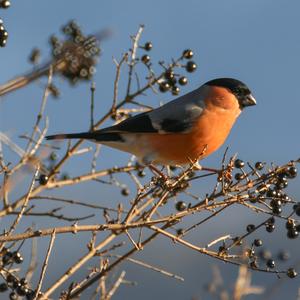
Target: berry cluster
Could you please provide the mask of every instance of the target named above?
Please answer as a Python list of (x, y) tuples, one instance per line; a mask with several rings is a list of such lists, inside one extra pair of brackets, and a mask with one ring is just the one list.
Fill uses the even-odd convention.
[(16, 276), (11, 273), (8, 273), (6, 277), (6, 282), (0, 283), (0, 293), (6, 292), (10, 289), (9, 299), (12, 300), (16, 300), (21, 298), (19, 297), (27, 297), (24, 299), (29, 300), (33, 300), (35, 296), (35, 292), (31, 289), (30, 288), (26, 279), (27, 278), (22, 278), (20, 279)]
[[(244, 169), (245, 164), (241, 159), (236, 159), (234, 163), (234, 167), (240, 169), (241, 172), (236, 173), (234, 177), (237, 182), (235, 185), (239, 185), (246, 181), (251, 182), (254, 180), (249, 177), (255, 175), (259, 177), (255, 181), (255, 191), (249, 192), (249, 199), (251, 203), (262, 203), (266, 204), (274, 215), (281, 215), (284, 205), (293, 202), (290, 198), (284, 191), (288, 185), (288, 181), (295, 178), (297, 175), (297, 168), (293, 165), (287, 166), (283, 168), (279, 168), (271, 171), (265, 174), (259, 175), (258, 171), (262, 171), (265, 167), (262, 162), (256, 162), (254, 167), (250, 173), (246, 173)], [(294, 207), (294, 211), (298, 215), (300, 215), (300, 207), (296, 205)], [(271, 232), (272, 224), (268, 224), (269, 232)], [(293, 233), (290, 237), (295, 235)]]
[(62, 31), (65, 36), (65, 40), (61, 41), (54, 35), (50, 37), (50, 43), (52, 47), (52, 51), (53, 59), (58, 62), (57, 67), (63, 75), (65, 77), (73, 84), (81, 80), (90, 80), (96, 70), (95, 67), (98, 57), (100, 53), (100, 49), (94, 36), (85, 36), (78, 25), (74, 21), (70, 21), (68, 24), (62, 27)]
[(0, 283), (0, 293), (6, 292), (10, 289), (9, 299), (13, 300), (14, 299), (21, 299), (18, 297), (24, 297), (28, 300), (34, 299), (34, 292), (29, 286), (26, 278), (19, 278), (13, 273), (6, 270), (11, 268), (13, 264), (20, 264), (23, 262), (23, 258), (19, 251), (13, 251), (13, 252), (9, 249), (4, 247), (1, 252), (2, 259), (1, 260), (1, 266), (2, 270), (5, 270), (4, 275), (5, 282)]
[(3, 22), (1, 18), (0, 20), (0, 47), (4, 47), (6, 44), (8, 36), (8, 33), (5, 28), (3, 24)]
[[(244, 255), (248, 260), (248, 265), (250, 269), (256, 270), (258, 269), (268, 271), (275, 271), (276, 265), (275, 259), (272, 256), (271, 252), (265, 249), (258, 251), (256, 250), (263, 246), (263, 239), (257, 238), (252, 241), (251, 247), (244, 249)], [(273, 220), (269, 220), (257, 226), (250, 224), (246, 226), (246, 232), (247, 232), (244, 236), (240, 237), (236, 237), (232, 239), (232, 244), (228, 245), (223, 244), (223, 245), (219, 247), (219, 252), (218, 250), (219, 255), (227, 255), (229, 250), (233, 247), (242, 246), (244, 239), (263, 225), (269, 222), (275, 222), (274, 217)], [(280, 261), (284, 262), (289, 259), (289, 253), (286, 251), (281, 251), (277, 256)], [(284, 273), (290, 278), (294, 278), (298, 275), (294, 268), (288, 268)], [(264, 264), (265, 268), (260, 266), (261, 262)]]
[[(226, 241), (222, 241), (222, 245), (216, 249), (216, 255), (227, 261), (232, 261), (228, 258), (231, 251), (240, 253), (233, 261), (243, 264), (247, 261), (250, 269), (276, 273), (284, 273), (290, 278), (294, 278), (298, 275), (294, 268), (289, 268), (284, 271), (280, 271), (276, 269), (276, 260), (270, 255), (265, 255), (263, 259), (258, 250), (264, 245), (263, 239), (256, 238), (249, 242), (249, 236), (260, 229), (265, 228), (266, 232), (273, 233), (276, 227), (278, 218), (286, 220), (287, 238), (294, 239), (298, 237), (300, 229), (300, 224), (292, 218), (295, 215), (300, 217), (300, 202), (296, 202), (287, 195), (285, 190), (288, 186), (288, 182), (297, 176), (296, 162), (292, 161), (287, 164), (280, 167), (272, 166), (269, 170), (264, 162), (256, 162), (254, 166), (239, 159), (231, 159), (227, 166), (223, 166), (223, 170), (214, 170), (218, 175), (218, 181), (217, 186), (221, 188), (220, 197), (225, 199), (232, 200), (232, 196), (238, 200), (238, 203), (243, 204), (257, 212), (265, 213), (271, 216), (259, 225), (249, 224), (245, 227), (245, 233), (241, 235)], [(189, 209), (193, 210), (193, 205), (180, 200), (175, 203), (175, 208), (179, 213)], [(176, 232), (179, 237), (183, 236), (198, 225), (194, 225), (186, 229), (179, 228)], [(188, 181), (209, 175), (195, 176), (195, 172), (191, 172), (184, 180)], [(278, 255), (278, 259), (285, 262), (289, 256), (285, 250)], [(247, 239), (248, 248), (239, 248)], [(208, 197), (205, 201), (216, 201), (215, 197), (212, 198)], [(171, 167), (172, 171), (176, 171), (176, 167)], [(293, 212), (287, 213), (290, 207)], [(235, 173), (233, 177), (231, 173)], [(213, 193), (216, 193), (216, 188)]]
[[(4, 47), (6, 44), (8, 36), (8, 33), (5, 28), (3, 22), (1, 18), (0, 19), (0, 47)], [(0, 8), (6, 9), (10, 7), (11, 4), (9, 0), (1, 0), (0, 3)]]
[[(164, 79), (159, 82), (159, 88), (160, 92), (165, 92), (170, 91), (173, 95), (177, 95), (181, 92), (179, 86), (185, 86), (188, 82), (187, 76), (183, 76), (179, 74), (175, 74), (173, 68), (166, 67), (165, 70), (163, 78)], [(195, 62), (190, 60), (193, 56), (194, 55), (192, 50), (188, 49), (183, 51), (182, 55), (179, 59), (178, 61), (187, 60), (189, 61), (184, 65), (180, 65), (180, 67), (183, 67), (188, 73), (192, 73), (196, 70), (197, 66)]]
[(17, 251), (12, 252), (8, 249), (7, 248), (3, 248), (2, 253), (2, 264), (3, 266), (7, 266), (7, 265), (15, 263), (17, 264), (21, 264), (23, 262), (23, 258), (19, 252)]
[[(275, 268), (276, 264), (276, 263), (273, 257), (272, 258), (272, 254), (269, 250), (265, 249), (262, 249), (262, 250), (258, 252), (258, 256), (261, 260), (265, 262), (266, 266), (271, 269)], [(290, 254), (286, 251), (282, 250), (284, 251), (280, 251), (277, 255), (278, 260), (279, 260), (282, 262), (286, 262), (290, 258)], [(297, 273), (295, 269), (293, 268), (288, 268), (287, 272), (286, 270), (286, 275), (290, 278), (295, 278), (297, 275)]]
[[(251, 248), (246, 249), (246, 255), (249, 259), (249, 265), (252, 269), (256, 269), (260, 267), (258, 262), (260, 258), (264, 262), (267, 269), (267, 270), (271, 270), (276, 268), (276, 263), (272, 256), (271, 252), (267, 250), (262, 250), (256, 254), (256, 250), (257, 248), (262, 246), (263, 244), (263, 240), (261, 239), (255, 239), (252, 243), (252, 244)], [(278, 254), (278, 259), (282, 261), (284, 261), (288, 260), (289, 256), (288, 252), (284, 251), (283, 251)], [(291, 278), (297, 277), (297, 273), (294, 268), (290, 268), (286, 271), (286, 275)], [(248, 224), (250, 225), (247, 225), (246, 229), (248, 233), (249, 234), (253, 232), (261, 226), (262, 225), (256, 226), (252, 224)], [(265, 224), (269, 226), (271, 223), (274, 227), (275, 220), (274, 216), (265, 222)], [(266, 230), (270, 233), (271, 231)]]
[[(181, 67), (185, 69), (189, 73), (193, 72), (198, 68), (195, 62), (191, 60), (194, 54), (192, 50), (188, 49), (183, 51), (182, 55), (180, 57), (176, 62), (176, 63), (170, 66), (165, 66), (161, 63), (165, 70), (163, 76), (158, 82), (159, 91), (163, 93), (169, 91), (174, 95), (178, 95), (180, 92), (179, 86), (183, 86), (187, 84), (188, 80), (186, 76), (183, 76), (174, 72), (174, 67)], [(141, 58), (141, 62), (145, 64), (149, 69), (151, 65), (151, 59), (148, 54), (144, 54)], [(141, 48), (148, 52), (153, 48), (152, 42), (146, 42)], [(184, 60), (188, 60), (186, 64), (181, 64), (179, 63)]]
[[(286, 226), (287, 232), (287, 237), (291, 239), (294, 239), (298, 237), (299, 235), (300, 228), (300, 224), (298, 224), (294, 221), (296, 220), (288, 219), (285, 226)], [(298, 203), (297, 206), (299, 205)]]
[[(291, 217), (295, 214), (300, 217), (300, 202), (296, 203), (288, 196), (284, 190), (287, 188), (289, 180), (294, 179), (297, 175), (297, 170), (293, 161), (282, 167), (276, 167), (269, 170), (265, 170), (267, 166), (262, 162), (256, 162), (253, 168), (249, 163), (248, 165), (252, 171), (246, 173), (245, 166), (245, 162), (240, 159), (236, 159), (233, 164), (233, 168), (239, 169), (239, 172), (236, 173), (234, 177), (236, 181), (229, 184), (237, 190), (243, 190), (243, 187), (249, 187), (247, 188), (249, 202), (254, 205), (253, 208), (258, 209), (262, 206), (268, 208), (267, 213), (273, 215), (260, 225), (256, 226), (252, 224), (247, 225), (246, 229), (247, 233), (242, 237), (244, 238), (263, 226), (268, 233), (272, 233), (275, 229), (276, 217), (284, 218), (287, 220), (285, 224), (287, 231), (287, 236), (290, 240), (299, 237), (300, 225)], [(258, 258), (264, 259), (267, 270), (275, 269), (276, 264), (271, 255), (267, 255), (269, 252), (264, 251), (257, 255), (255, 249), (258, 247), (262, 246), (263, 242), (261, 239), (255, 239), (252, 243), (252, 247), (246, 251), (249, 262), (249, 266), (254, 269), (258, 269)], [(289, 204), (293, 204), (293, 208), (291, 213), (287, 217), (282, 215), (284, 206), (287, 210)], [(294, 268), (290, 268), (285, 272), (288, 277), (293, 278), (297, 276), (297, 273)], [(287, 255), (282, 254), (278, 256), (280, 260), (286, 260)], [(262, 171), (267, 171), (262, 174), (259, 173)]]

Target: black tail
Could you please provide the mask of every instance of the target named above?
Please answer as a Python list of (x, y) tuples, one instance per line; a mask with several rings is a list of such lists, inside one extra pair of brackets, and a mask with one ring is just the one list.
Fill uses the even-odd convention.
[(52, 140), (71, 139), (88, 139), (97, 141), (101, 142), (102, 141), (124, 141), (120, 134), (115, 132), (107, 132), (96, 131), (92, 132), (73, 133), (69, 134), (57, 134), (44, 137), (48, 140)]
[(95, 135), (95, 133), (89, 132), (84, 132), (82, 133), (63, 134), (59, 134), (47, 136), (46, 137), (47, 140), (70, 139), (89, 139), (94, 138), (91, 136)]

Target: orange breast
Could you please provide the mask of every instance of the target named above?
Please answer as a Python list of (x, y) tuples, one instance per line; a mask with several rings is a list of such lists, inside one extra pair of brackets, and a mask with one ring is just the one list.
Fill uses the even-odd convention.
[[(154, 154), (155, 160), (154, 162), (160, 164), (186, 164), (190, 162), (190, 160), (201, 159), (209, 155), (220, 147), (226, 139), (240, 111), (228, 111), (221, 109), (211, 109), (213, 110), (206, 109), (202, 116), (196, 124), (191, 132), (184, 134), (165, 134), (161, 135), (155, 134), (147, 134), (148, 144)], [(201, 154), (206, 147), (204, 155), (200, 157)]]

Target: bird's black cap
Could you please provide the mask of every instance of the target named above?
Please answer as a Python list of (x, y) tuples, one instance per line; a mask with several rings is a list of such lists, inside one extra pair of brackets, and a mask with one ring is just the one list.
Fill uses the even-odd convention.
[(230, 78), (218, 78), (207, 82), (206, 85), (213, 86), (223, 87), (228, 89), (235, 95), (239, 102), (241, 108), (243, 108), (247, 106), (256, 105), (256, 101), (252, 95), (250, 90), (246, 84), (236, 79)]

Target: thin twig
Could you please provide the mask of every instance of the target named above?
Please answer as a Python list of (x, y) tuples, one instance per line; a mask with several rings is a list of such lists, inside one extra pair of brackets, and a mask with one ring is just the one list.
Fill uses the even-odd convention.
[[(167, 221), (167, 219), (160, 220), (155, 220), (135, 222), (126, 224), (106, 224), (84, 225), (76, 225), (76, 228), (74, 228), (74, 225), (70, 226), (59, 227), (55, 227), (56, 233), (57, 234), (72, 233), (85, 232), (89, 231), (93, 232), (100, 231), (123, 231), (127, 229), (136, 228), (142, 227), (142, 226), (146, 227), (150, 225), (162, 223)], [(53, 231), (54, 228), (50, 228), (46, 229), (41, 229), (33, 231), (29, 231), (22, 233), (8, 236), (4, 235), (0, 236), (0, 242), (16, 241), (21, 240), (37, 237), (42, 237), (50, 235)]]
[(124, 271), (122, 271), (120, 275), (109, 291), (108, 291), (106, 295), (105, 300), (110, 300), (111, 298), (115, 293), (121, 284), (125, 276), (126, 272)]
[[(56, 234), (55, 228), (52, 232), (50, 241), (46, 255), (42, 268), (42, 270), (40, 276), (35, 294), (35, 296), (34, 300), (37, 300), (39, 297), (39, 295), (42, 285), (45, 275), (47, 268), (50, 255), (53, 247)], [(41, 299), (45, 299), (42, 295)]]
[[(129, 257), (124, 260), (126, 260), (132, 262), (136, 264), (144, 267), (149, 269), (167, 276), (178, 280), (180, 281), (184, 281), (184, 278), (182, 277), (165, 270), (160, 267), (156, 267), (147, 263), (144, 262), (140, 260), (134, 259)], [(119, 258), (122, 257), (119, 255), (111, 255)]]
[(116, 74), (114, 84), (114, 92), (113, 101), (111, 109), (112, 113), (114, 113), (116, 109), (116, 105), (118, 100), (118, 87), (120, 76), (121, 68), (125, 60), (126, 62), (128, 58), (128, 53), (125, 53), (122, 57), (119, 63), (118, 63), (115, 58), (114, 61), (116, 65)]
[(216, 239), (215, 239), (209, 243), (207, 244), (206, 248), (209, 248), (214, 245), (220, 242), (220, 241), (224, 241), (228, 239), (231, 239), (232, 238), (231, 235), (225, 235), (220, 237)]
[[(90, 204), (75, 200), (71, 199), (67, 199), (59, 197), (42, 195), (40, 196), (38, 196), (30, 197), (30, 200), (45, 200), (56, 201), (66, 203), (73, 205), (75, 205), (92, 208), (95, 209), (111, 211), (118, 212), (118, 209), (113, 208), (94, 204)], [(126, 213), (126, 210), (123, 210), (123, 213)]]
[(36, 122), (34, 126), (33, 130), (26, 148), (25, 152), (28, 153), (31, 146), (31, 144), (35, 137), (36, 132), (39, 130), (39, 124), (42, 119), (45, 109), (47, 100), (50, 93), (50, 92), (49, 88), (52, 82), (53, 74), (53, 66), (51, 65), (50, 64), (48, 78), (47, 84), (44, 90), (44, 94), (42, 99), (41, 106), (39, 112), (37, 116)]
[(12, 225), (11, 226), (8, 232), (5, 236), (8, 237), (10, 237), (12, 233), (13, 233), (22, 217), (22, 216), (26, 209), (32, 192), (33, 191), (36, 178), (39, 172), (39, 166), (38, 166), (34, 174), (28, 191), (21, 209)]
[(35, 239), (32, 239), (31, 256), (31, 258), (29, 266), (25, 277), (28, 282), (30, 282), (33, 276), (38, 264), (37, 261), (37, 239), (33, 238)]
[(140, 25), (138, 31), (135, 36), (132, 37), (133, 42), (133, 46), (131, 50), (131, 55), (129, 65), (129, 71), (127, 88), (126, 97), (130, 95), (130, 91), (131, 87), (132, 77), (134, 66), (136, 62), (136, 54), (138, 47), (138, 43), (144, 29), (144, 25)]

